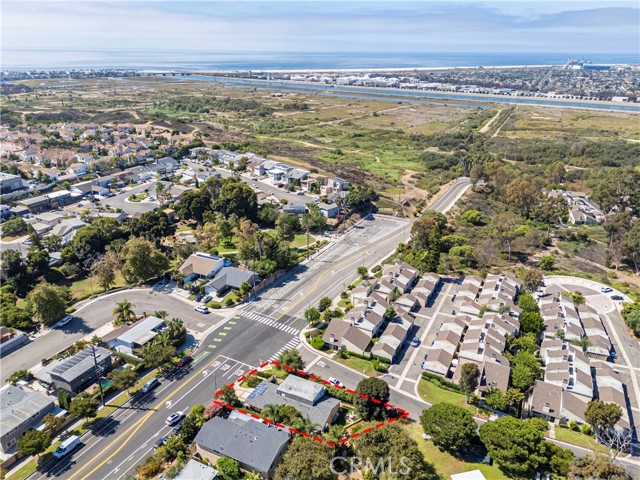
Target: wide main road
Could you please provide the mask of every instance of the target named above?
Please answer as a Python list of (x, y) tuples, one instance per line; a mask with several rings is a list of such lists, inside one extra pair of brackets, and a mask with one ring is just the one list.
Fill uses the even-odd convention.
[[(234, 380), (244, 372), (275, 356), (285, 348), (294, 348), (299, 344), (299, 332), (306, 324), (303, 318), (304, 311), (324, 296), (335, 297), (356, 278), (356, 268), (361, 265), (372, 266), (390, 254), (398, 243), (408, 238), (411, 223), (403, 220), (374, 215), (356, 226), (351, 232), (304, 264), (289, 272), (256, 300), (218, 324), (217, 328), (203, 340), (194, 355), (195, 360), (183, 377), (165, 379), (159, 388), (135, 404), (122, 409), (82, 438), (84, 446), (69, 458), (46, 466), (32, 478), (47, 478), (52, 476), (71, 479), (123, 479), (133, 476), (135, 466), (151, 454), (154, 441), (168, 434), (171, 429), (165, 425), (165, 419), (172, 412), (182, 409), (186, 414), (193, 405), (210, 403), (216, 389)], [(469, 184), (463, 181), (452, 184), (445, 211), (464, 193)]]

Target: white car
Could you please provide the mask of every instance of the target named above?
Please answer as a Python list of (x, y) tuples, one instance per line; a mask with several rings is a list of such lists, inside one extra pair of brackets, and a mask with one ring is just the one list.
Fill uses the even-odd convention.
[(176, 424), (185, 417), (185, 413), (181, 411), (177, 411), (168, 416), (165, 422), (168, 426), (172, 426)]
[(206, 314), (210, 312), (209, 311), (208, 307), (201, 305), (197, 306), (194, 309), (200, 313)]
[(602, 287), (601, 290), (602, 293), (609, 293), (613, 291), (614, 290), (610, 287)]
[(330, 383), (335, 386), (338, 387), (344, 388), (344, 384), (335, 378), (333, 377), (329, 377), (328, 379), (329, 383)]
[(71, 322), (73, 319), (73, 317), (68, 315), (67, 315), (54, 325), (55, 328), (59, 328), (64, 326)]

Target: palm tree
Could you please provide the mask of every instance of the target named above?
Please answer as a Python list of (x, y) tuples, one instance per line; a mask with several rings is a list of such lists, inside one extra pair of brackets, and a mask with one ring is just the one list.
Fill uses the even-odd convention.
[(154, 313), (154, 316), (164, 320), (167, 318), (168, 314), (169, 313), (165, 310), (159, 310)]
[(116, 326), (122, 325), (123, 323), (131, 321), (135, 319), (136, 315), (133, 309), (135, 306), (129, 300), (125, 299), (120, 302), (117, 302), (115, 307), (112, 313), (117, 316), (115, 322)]

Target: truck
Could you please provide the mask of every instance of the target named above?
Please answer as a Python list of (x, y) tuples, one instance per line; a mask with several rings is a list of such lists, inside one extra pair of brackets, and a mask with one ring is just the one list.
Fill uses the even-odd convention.
[(54, 457), (59, 459), (64, 457), (73, 451), (80, 446), (80, 439), (77, 435), (72, 435), (60, 444), (53, 454)]

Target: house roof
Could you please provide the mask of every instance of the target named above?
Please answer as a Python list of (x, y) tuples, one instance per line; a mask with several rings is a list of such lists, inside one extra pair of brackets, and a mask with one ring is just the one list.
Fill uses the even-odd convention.
[(27, 391), (11, 385), (8, 385), (0, 389), (0, 430), (4, 434), (21, 425), (35, 414), (39, 413), (49, 405), (53, 405), (53, 399), (41, 393), (33, 391)]
[[(317, 400), (315, 404), (306, 403), (295, 398), (288, 397), (284, 396), (282, 388), (284, 383), (279, 386), (275, 384), (264, 381), (249, 394), (246, 403), (250, 406), (261, 410), (268, 404), (285, 404), (290, 405), (297, 409), (302, 414), (303, 418), (307, 418), (314, 424), (318, 425), (321, 429), (331, 423), (333, 415), (340, 401), (325, 394)], [(308, 386), (304, 386), (300, 388), (295, 388), (292, 394), (296, 397), (303, 395), (311, 397), (316, 390), (315, 387)], [(321, 385), (308, 381), (315, 386), (320, 387), (313, 399), (320, 395), (324, 389)], [(294, 375), (289, 375), (285, 381), (291, 378), (300, 379)]]
[(280, 452), (289, 440), (288, 432), (274, 427), (270, 427), (258, 421), (237, 417), (226, 419), (215, 417), (205, 423), (195, 438), (195, 443), (201, 448), (215, 454), (231, 458), (259, 472), (267, 473), (277, 459)]
[(325, 390), (323, 386), (317, 383), (290, 374), (280, 385), (277, 390), (280, 395), (293, 395), (307, 401), (312, 402)]
[(234, 267), (223, 267), (217, 275), (211, 280), (205, 284), (205, 288), (209, 287), (219, 291), (227, 287), (239, 289), (243, 282), (253, 282), (254, 275), (256, 275), (253, 271)]
[[(327, 344), (335, 346), (341, 346), (341, 341), (343, 336), (347, 329), (351, 326), (349, 322), (339, 319), (334, 318), (330, 322), (323, 335), (323, 341)], [(333, 339), (332, 341), (331, 335), (333, 335)]]
[(352, 344), (364, 352), (368, 347), (372, 339), (371, 335), (361, 329), (350, 325), (347, 329), (343, 335), (343, 340), (348, 342)]
[(486, 361), (484, 364), (481, 385), (481, 387), (492, 388), (497, 388), (503, 391), (507, 390), (509, 386), (510, 372), (510, 367), (508, 363), (506, 365), (491, 361)]
[(537, 413), (560, 419), (561, 411), (560, 413), (562, 398), (562, 387), (538, 380), (536, 380), (534, 386), (533, 393), (531, 397), (531, 409)]
[(185, 276), (190, 275), (194, 273), (205, 277), (211, 274), (214, 269), (223, 258), (202, 252), (197, 252), (190, 255), (183, 263), (178, 270)]
[(149, 316), (143, 320), (137, 322), (129, 329), (118, 337), (117, 338), (122, 342), (131, 344), (135, 343), (141, 345), (149, 341), (157, 335), (155, 329), (164, 324), (164, 320), (154, 316)]
[[(66, 381), (70, 382), (88, 370), (95, 367), (92, 348), (88, 347), (80, 352), (68, 358), (53, 368), (50, 372), (51, 375), (55, 375)], [(101, 347), (96, 347), (95, 352), (96, 360), (99, 362), (111, 356), (111, 351)]]
[(218, 473), (218, 471), (191, 458), (174, 479), (175, 480), (215, 480)]

